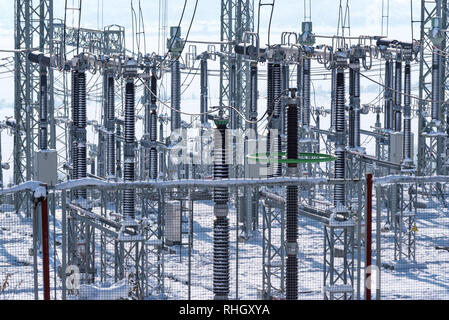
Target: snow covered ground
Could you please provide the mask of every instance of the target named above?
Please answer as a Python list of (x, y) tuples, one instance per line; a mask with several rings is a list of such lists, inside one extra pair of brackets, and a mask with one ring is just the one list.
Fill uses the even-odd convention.
[[(449, 252), (445, 250), (437, 250), (436, 247), (449, 247), (449, 210), (441, 208), (437, 202), (428, 201), (427, 208), (418, 210), (416, 238), (416, 265), (409, 268), (382, 268), (382, 299), (449, 299)], [(32, 230), (31, 219), (11, 212), (1, 212), (0, 217), (0, 299), (33, 299), (33, 260), (29, 252), (32, 247)], [(260, 218), (259, 229), (248, 242), (238, 242), (238, 275), (236, 271), (237, 238), (235, 212), (232, 207), (229, 215), (230, 223), (230, 269), (231, 299), (259, 299), (262, 286), (262, 219)], [(212, 202), (195, 202), (194, 213), (194, 241), (191, 262), (192, 282), (191, 299), (213, 299), (213, 217)], [(299, 251), (298, 255), (299, 269), (299, 299), (322, 299), (323, 267), (323, 225), (308, 218), (299, 217)], [(171, 253), (165, 253), (165, 294), (168, 299), (188, 299), (188, 256), (187, 247), (171, 246)], [(99, 299), (123, 296), (126, 285), (120, 284), (108, 288), (98, 282), (93, 286), (83, 288), (79, 298)], [(384, 231), (382, 235), (382, 263), (387, 266), (394, 266), (393, 231)], [(280, 236), (280, 227), (273, 225), (273, 238)], [(54, 274), (53, 257), (51, 257), (51, 284), (53, 289)], [(60, 241), (61, 225), (57, 220), (56, 228), (57, 240)], [(62, 284), (57, 278), (57, 288)], [(57, 262), (60, 255), (58, 246)], [(236, 289), (238, 276), (238, 296)], [(61, 216), (58, 210), (57, 219)], [(41, 285), (41, 278), (39, 273), (39, 282)], [(52, 232), (53, 225), (49, 227)], [(41, 263), (39, 258), (39, 271)]]
[(29, 251), (33, 247), (32, 234), (32, 219), (10, 212), (2, 212), (0, 215), (0, 299), (34, 299), (33, 272), (33, 257)]
[[(382, 296), (387, 299), (449, 299), (449, 251), (443, 250), (437, 250), (436, 247), (444, 247), (449, 248), (449, 210), (441, 207), (441, 203), (431, 200), (427, 202), (427, 209), (417, 209), (416, 254), (417, 267), (412, 269), (402, 268), (393, 270), (385, 268), (382, 269)], [(394, 237), (393, 232), (382, 233), (382, 263), (393, 265), (394, 250), (392, 245)]]

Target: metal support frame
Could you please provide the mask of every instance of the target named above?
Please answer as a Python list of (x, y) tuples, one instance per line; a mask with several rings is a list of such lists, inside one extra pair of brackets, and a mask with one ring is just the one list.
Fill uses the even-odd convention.
[[(449, 35), (443, 31), (448, 29), (447, 4), (447, 0), (429, 1), (421, 0), (421, 25), (420, 36), (422, 47), (420, 51), (419, 93), (418, 130), (418, 161), (417, 166), (418, 174), (427, 176), (447, 172), (447, 167), (445, 164), (448, 158), (448, 151), (444, 150), (446, 147), (447, 133), (442, 129), (447, 125), (446, 120), (442, 113), (441, 102), (446, 100), (446, 83), (448, 82), (449, 74), (447, 71), (447, 58), (442, 53), (446, 52)], [(428, 107), (428, 103), (424, 100), (433, 101), (431, 111)], [(425, 111), (431, 116), (431, 120), (427, 117)], [(436, 190), (437, 195), (442, 190)], [(442, 157), (441, 154), (446, 154), (446, 157)], [(447, 110), (443, 111), (447, 114)]]
[[(298, 259), (297, 257), (298, 251), (298, 186), (286, 186), (286, 241), (287, 239), (286, 248), (287, 259), (286, 262), (286, 300), (298, 300)], [(286, 102), (287, 106), (285, 114), (286, 118), (287, 148), (287, 159), (297, 159), (299, 150), (298, 145), (298, 123), (297, 119), (298, 115), (298, 104), (294, 92), (292, 92), (292, 97)], [(287, 174), (293, 176), (297, 175), (297, 163), (292, 163), (288, 165)]]
[[(334, 210), (330, 218), (328, 223), (324, 225), (324, 252), (323, 275), (324, 299), (329, 300), (349, 300), (354, 298), (354, 237), (355, 223), (350, 211), (347, 210), (346, 203), (346, 189), (344, 184), (336, 184), (334, 187)], [(345, 164), (345, 149), (346, 141), (345, 134), (346, 130), (345, 119), (345, 69), (347, 66), (347, 58), (345, 52), (335, 52), (336, 61), (333, 67), (337, 69), (336, 74), (335, 122), (336, 138), (335, 146), (337, 159), (335, 163), (335, 170), (334, 174), (336, 179), (345, 179), (346, 175)]]
[(393, 212), (394, 214), (394, 260), (398, 260), (405, 261), (405, 260), (414, 261), (416, 256), (416, 231), (415, 233), (417, 210), (416, 205), (418, 190), (418, 185), (407, 185), (395, 184), (393, 187), (393, 191), (397, 196), (398, 210)]
[[(29, 48), (38, 47), (41, 52), (52, 52), (53, 24), (53, 0), (15, 0), (15, 49), (19, 51), (15, 52), (15, 72), (14, 76), (15, 88), (15, 109), (14, 116), (16, 123), (14, 134), (14, 183), (17, 185), (23, 182), (31, 180), (33, 173), (32, 159), (34, 150), (38, 148), (39, 116), (39, 104), (34, 101), (40, 94), (40, 64), (32, 64), (27, 57)], [(49, 98), (49, 116), (51, 147), (55, 142), (55, 127), (53, 110), (54, 106), (53, 91), (53, 74), (50, 69), (48, 78)], [(30, 214), (31, 207), (26, 194), (15, 194), (15, 205), (16, 211), (23, 210)]]
[[(254, 28), (254, 4), (252, 0), (221, 0), (221, 39), (222, 43), (220, 52), (227, 54), (220, 58), (220, 106), (225, 106), (231, 104), (231, 92), (230, 88), (231, 80), (231, 63), (230, 58), (233, 51), (233, 42), (241, 43), (246, 40), (244, 37), (245, 32), (252, 32)], [(236, 86), (236, 90), (238, 99), (236, 102), (236, 108), (244, 114), (246, 114), (249, 104), (249, 84), (250, 78), (249, 71), (249, 62), (243, 61), (242, 57), (238, 57), (236, 63), (238, 72)]]
[(393, 131), (398, 132), (402, 132), (402, 73), (402, 56), (398, 55), (395, 62), (394, 90), (393, 113)]
[[(230, 109), (230, 124), (232, 129), (240, 129), (244, 130), (247, 124), (238, 117), (236, 110), (248, 117), (251, 106), (251, 71), (250, 62), (240, 55), (235, 56), (233, 53), (234, 45), (249, 41), (249, 37), (244, 34), (254, 30), (254, 1), (250, 0), (221, 0), (220, 33), (220, 38), (222, 42), (220, 50), (223, 54), (220, 58), (220, 99), (219, 103), (222, 107), (230, 105), (237, 110)], [(235, 164), (233, 168), (232, 176), (239, 177), (245, 177), (244, 166)], [(249, 236), (251, 227), (246, 223), (242, 225), (245, 239)], [(242, 215), (239, 204), (237, 206), (237, 215)], [(244, 198), (248, 198), (247, 189), (244, 189)], [(247, 209), (249, 204), (243, 199), (238, 201), (244, 201)], [(251, 211), (245, 210), (248, 216)]]
[[(118, 25), (107, 26), (102, 30), (89, 29), (65, 26), (60, 22), (53, 22), (53, 45), (55, 53), (61, 55), (59, 63), (64, 62), (63, 56), (66, 59), (76, 54), (77, 48), (87, 52), (108, 55), (125, 53), (125, 28)], [(58, 159), (58, 163), (70, 163), (70, 152), (67, 147), (70, 143), (69, 130), (70, 132), (69, 111), (69, 100), (68, 96), (70, 91), (69, 82), (66, 72), (62, 72), (59, 76), (55, 77), (54, 84), (55, 91), (62, 92), (62, 98), (56, 100), (56, 104), (54, 108), (55, 120), (55, 130), (56, 140), (54, 148), (57, 148)], [(107, 145), (103, 132), (99, 130), (97, 158), (97, 175), (106, 177), (107, 166), (105, 157), (106, 149), (102, 149)], [(103, 92), (103, 105), (102, 124), (105, 128), (106, 118), (107, 88), (104, 85)], [(59, 168), (60, 173), (66, 174), (64, 168)], [(106, 78), (107, 70), (103, 75)], [(117, 95), (121, 92), (116, 89)], [(77, 8), (72, 8), (72, 10), (80, 10)]]
[[(274, 203), (270, 200), (265, 200), (262, 208), (263, 226), (262, 224), (263, 232), (262, 244), (263, 252), (263, 277), (262, 298), (270, 300), (276, 297), (283, 297), (285, 293), (285, 215), (285, 208), (283, 204), (281, 205)], [(280, 233), (275, 233), (275, 230), (280, 230)]]
[(324, 283), (324, 300), (352, 300), (354, 297), (354, 290), (353, 286), (354, 278), (354, 221), (348, 221), (341, 224), (337, 223), (324, 226)]

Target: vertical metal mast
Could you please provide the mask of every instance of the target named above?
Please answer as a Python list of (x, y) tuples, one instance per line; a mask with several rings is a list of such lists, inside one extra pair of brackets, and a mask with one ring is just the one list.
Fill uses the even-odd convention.
[[(449, 28), (447, 14), (447, 0), (426, 1), (421, 0), (421, 24), (420, 41), (422, 46), (420, 50), (419, 96), (418, 129), (418, 160), (417, 167), (419, 175), (425, 175), (442, 174), (446, 169), (444, 165), (447, 161), (448, 151), (444, 150), (447, 137), (443, 129), (446, 123), (446, 118), (442, 117), (441, 102), (446, 100), (446, 85), (449, 75), (446, 71), (446, 58), (444, 53), (447, 51), (448, 35), (445, 31)], [(430, 111), (426, 101), (432, 100)], [(430, 115), (430, 119), (426, 117), (426, 113)], [(442, 155), (446, 153), (446, 159)]]
[[(286, 247), (287, 260), (286, 267), (286, 300), (298, 300), (298, 258), (297, 260), (298, 246), (297, 242), (298, 236), (298, 186), (287, 186), (286, 195), (287, 193), (286, 206), (286, 238), (287, 242)], [(286, 115), (287, 127), (287, 159), (294, 160), (298, 158), (298, 137), (298, 123), (297, 119), (298, 115), (298, 104), (293, 90), (292, 95), (288, 102)], [(298, 172), (296, 163), (288, 163), (287, 174), (290, 176), (296, 176)]]
[[(250, 65), (248, 61), (244, 61), (243, 56), (233, 54), (234, 45), (249, 41), (249, 36), (244, 33), (254, 31), (254, 0), (221, 0), (220, 37), (222, 43), (220, 47), (220, 52), (224, 54), (220, 56), (220, 88), (219, 105), (222, 107), (233, 106), (229, 111), (231, 116), (229, 120), (231, 129), (245, 129), (245, 122), (240, 119), (237, 115), (237, 111), (247, 116), (249, 112), (250, 98)], [(236, 145), (234, 142), (232, 160), (235, 164), (230, 174), (234, 177), (244, 177), (245, 174), (243, 165), (237, 163)], [(240, 214), (240, 207), (238, 204), (236, 215)], [(244, 225), (245, 231), (248, 231), (249, 225)], [(249, 197), (245, 193), (244, 197)]]
[[(15, 72), (14, 76), (15, 106), (14, 116), (16, 123), (14, 134), (14, 183), (18, 184), (32, 179), (32, 162), (33, 150), (38, 147), (39, 117), (39, 105), (32, 105), (35, 98), (39, 96), (40, 68), (39, 64), (34, 65), (27, 60), (28, 48), (39, 47), (40, 51), (51, 51), (51, 40), (53, 32), (53, 0), (15, 0), (15, 49), (20, 51), (15, 52)], [(48, 109), (52, 112), (53, 104), (52, 90), (53, 86), (53, 76), (50, 70), (48, 79), (49, 101)], [(22, 207), (24, 195), (16, 195), (15, 202), (16, 210), (23, 209), (29, 212), (30, 208), (27, 203), (26, 207)], [(53, 114), (50, 112), (50, 135), (52, 146), (55, 141)]]
[(385, 102), (384, 117), (384, 128), (387, 130), (392, 130), (393, 126), (393, 108), (392, 104), (393, 94), (393, 63), (389, 56), (385, 56), (386, 61), (385, 64), (385, 87), (384, 98)]
[[(225, 106), (230, 104), (231, 100), (231, 93), (230, 89), (231, 77), (231, 55), (233, 51), (233, 42), (241, 43), (244, 39), (244, 32), (250, 32), (254, 30), (254, 0), (221, 0), (221, 39), (224, 43), (221, 46), (220, 51), (228, 55), (220, 57), (220, 106)], [(237, 108), (245, 115), (249, 104), (249, 63), (242, 61), (242, 57), (238, 57), (236, 62), (237, 64), (236, 69), (239, 70), (237, 77), (236, 90), (238, 94)]]
[(296, 89), (297, 87), (298, 107), (298, 124), (302, 124), (303, 119), (302, 110), (303, 105), (302, 98), (302, 85), (303, 79), (302, 81), (303, 75), (303, 51), (301, 47), (298, 50), (298, 57), (297, 64), (298, 62), (297, 69), (297, 84)]
[(157, 81), (156, 70), (154, 66), (151, 69), (151, 76), (150, 81), (151, 95), (150, 104), (151, 102), (150, 111), (149, 125), (150, 125), (149, 131), (150, 137), (150, 141), (152, 145), (150, 149), (150, 179), (157, 179), (158, 175), (158, 156), (156, 147), (157, 133)]
[[(136, 267), (131, 278), (135, 285), (134, 292), (138, 299), (142, 298), (146, 283), (146, 278), (144, 277), (143, 270), (144, 259), (141, 255), (145, 252), (143, 242), (142, 231), (136, 219), (136, 189), (123, 189), (123, 219), (121, 223), (122, 227), (119, 232), (118, 239), (120, 242), (123, 260), (123, 264), (129, 263)], [(134, 59), (130, 59), (126, 62), (124, 76), (126, 80), (125, 91), (125, 108), (124, 131), (124, 169), (123, 174), (125, 182), (131, 182), (135, 180), (135, 150), (136, 146), (135, 127), (136, 118), (135, 99), (135, 80), (137, 76), (137, 64)]]

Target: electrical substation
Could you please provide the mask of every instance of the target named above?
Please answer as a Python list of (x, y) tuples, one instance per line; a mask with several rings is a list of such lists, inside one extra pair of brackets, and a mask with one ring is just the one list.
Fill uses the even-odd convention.
[[(131, 13), (107, 26), (85, 27), (86, 3), (81, 0), (13, 0), (6, 5), (13, 7), (14, 33), (9, 36), (10, 48), (0, 47), (0, 78), (13, 94), (11, 116), (0, 115), (0, 299), (111, 300), (123, 299), (144, 300), (292, 300), (449, 299), (449, 37), (448, 0), (412, 0), (402, 9), (409, 14), (404, 38), (389, 38), (388, 29), (395, 19), (394, 0), (373, 1), (380, 11), (378, 34), (354, 34), (351, 30), (351, 0), (332, 1), (328, 9), (339, 14), (335, 33), (322, 32), (319, 1), (299, 0), (301, 10), (287, 31), (278, 29), (272, 11), (288, 10), (291, 0), (212, 0), (210, 5), (198, 0), (173, 1), (167, 0), (150, 1), (160, 17), (158, 23), (152, 25), (142, 0), (125, 1)], [(198, 10), (211, 5), (220, 31), (207, 38), (195, 29)], [(98, 1), (98, 15), (107, 13), (114, 1)]]

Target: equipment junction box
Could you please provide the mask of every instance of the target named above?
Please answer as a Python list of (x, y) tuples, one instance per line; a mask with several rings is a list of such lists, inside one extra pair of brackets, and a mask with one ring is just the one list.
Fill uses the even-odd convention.
[(37, 150), (34, 155), (34, 180), (46, 183), (50, 187), (54, 187), (57, 183), (57, 150)]

